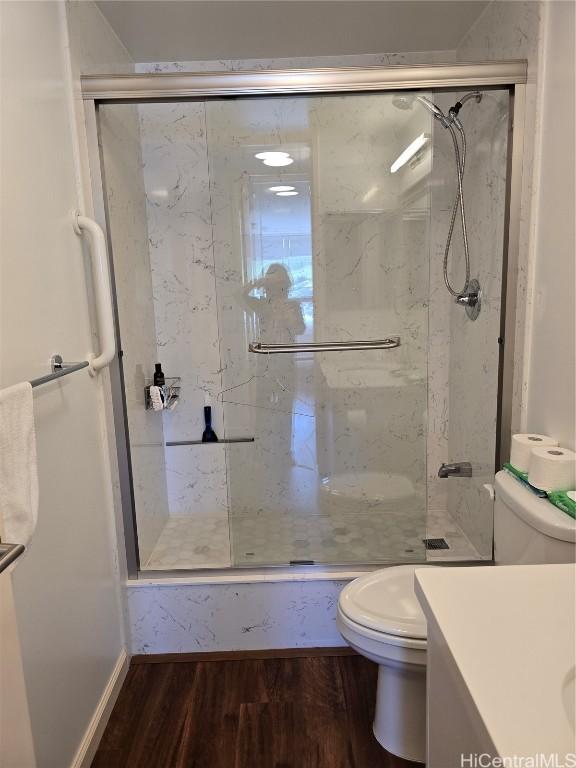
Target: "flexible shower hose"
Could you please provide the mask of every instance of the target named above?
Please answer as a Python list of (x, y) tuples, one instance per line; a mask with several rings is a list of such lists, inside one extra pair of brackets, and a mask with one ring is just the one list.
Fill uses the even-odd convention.
[[(464, 128), (456, 116), (448, 126), (453, 141), (457, 174), (458, 189), (452, 212), (444, 255), (443, 268), (444, 281), (447, 289), (455, 297), (461, 296), (468, 291), (470, 280), (470, 261), (465, 213), (463, 189), (463, 182), (466, 154), (466, 141)], [(448, 273), (448, 266), (449, 254), (458, 208), (460, 209), (460, 214), (462, 229), (465, 260), (465, 283), (461, 290), (456, 290), (452, 287)], [(453, 125), (457, 127), (460, 133), (462, 142), (462, 149), (460, 149), (457, 137)]]

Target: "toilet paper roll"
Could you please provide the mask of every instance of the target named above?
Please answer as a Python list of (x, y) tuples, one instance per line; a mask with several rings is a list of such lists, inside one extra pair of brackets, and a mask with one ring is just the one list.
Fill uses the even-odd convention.
[(558, 441), (548, 436), (531, 433), (527, 434), (516, 434), (512, 436), (510, 463), (515, 468), (523, 472), (529, 471), (529, 468), (532, 449), (537, 447), (558, 446)]
[(544, 491), (559, 491), (574, 488), (576, 481), (576, 453), (568, 449), (556, 447), (533, 448), (528, 473), (528, 482), (535, 487)]

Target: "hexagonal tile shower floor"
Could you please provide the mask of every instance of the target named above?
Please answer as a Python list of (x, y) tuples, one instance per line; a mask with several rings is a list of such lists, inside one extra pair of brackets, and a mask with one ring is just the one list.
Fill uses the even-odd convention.
[[(284, 515), (248, 514), (235, 516), (229, 525), (228, 517), (195, 514), (176, 516), (170, 518), (143, 570), (199, 569), (307, 563), (338, 565), (386, 564), (440, 560), (481, 560), (479, 554), (453, 520), (445, 512), (429, 512), (425, 531), (421, 512), (378, 515), (372, 513), (352, 515), (336, 511), (329, 515)], [(445, 538), (450, 549), (425, 551), (424, 536)]]

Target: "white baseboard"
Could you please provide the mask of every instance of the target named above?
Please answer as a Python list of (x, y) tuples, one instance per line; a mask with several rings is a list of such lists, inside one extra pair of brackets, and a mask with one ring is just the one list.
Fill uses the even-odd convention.
[(89, 768), (93, 760), (113, 708), (126, 676), (129, 665), (129, 657), (125, 649), (122, 649), (106, 686), (87, 729), (70, 768)]

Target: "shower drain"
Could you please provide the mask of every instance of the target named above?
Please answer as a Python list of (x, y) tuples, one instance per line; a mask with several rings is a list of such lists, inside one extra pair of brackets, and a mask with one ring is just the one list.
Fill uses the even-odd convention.
[(426, 538), (422, 540), (425, 546), (425, 550), (441, 550), (450, 548), (447, 542), (444, 538)]

